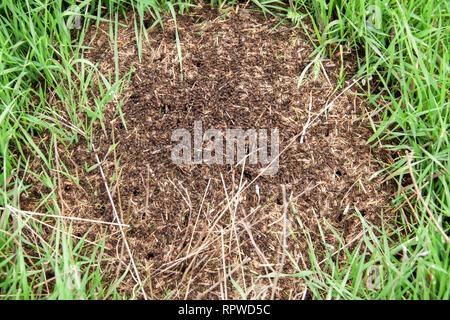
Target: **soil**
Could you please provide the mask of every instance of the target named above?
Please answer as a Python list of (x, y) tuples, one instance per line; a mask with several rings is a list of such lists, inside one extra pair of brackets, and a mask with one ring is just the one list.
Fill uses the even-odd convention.
[[(376, 174), (389, 156), (383, 149), (370, 147), (365, 143), (372, 133), (367, 118), (368, 106), (354, 86), (347, 90), (356, 66), (355, 58), (347, 53), (342, 66), (340, 56), (325, 60), (308, 70), (303, 85), (297, 89), (299, 75), (314, 58), (314, 47), (300, 28), (279, 24), (279, 20), (237, 7), (225, 13), (199, 7), (191, 9), (191, 13), (176, 18), (182, 54), (182, 80), (176, 41), (175, 23), (171, 17), (164, 18), (163, 23), (148, 31), (148, 40), (143, 39), (141, 61), (133, 25), (133, 13), (122, 19), (117, 31), (118, 71), (115, 62), (114, 45), (109, 36), (109, 24), (105, 23), (88, 31), (84, 43), (92, 48), (85, 51), (85, 58), (96, 64), (100, 72), (114, 79), (117, 73), (130, 79), (124, 89), (107, 104), (102, 122), (94, 125), (92, 141), (102, 162), (101, 166), (108, 181), (114, 205), (124, 223), (130, 225), (126, 230), (126, 236), (147, 295), (153, 299), (242, 298), (237, 287), (241, 287), (247, 298), (299, 299), (308, 295), (300, 277), (276, 277), (277, 272), (293, 274), (310, 267), (308, 234), (318, 262), (345, 244), (351, 249), (363, 230), (362, 219), (378, 226), (395, 188)], [(259, 175), (262, 165), (174, 164), (170, 152), (177, 143), (170, 140), (173, 131), (182, 127), (193, 133), (194, 121), (202, 121), (203, 129), (269, 129), (278, 128), (280, 143), (279, 169), (275, 175)], [(81, 137), (78, 142), (67, 145), (58, 144), (61, 160), (71, 174), (78, 177), (76, 181), (63, 177), (62, 204), (66, 215), (115, 222), (112, 206), (98, 169), (85, 170), (97, 163), (93, 150)], [(88, 239), (95, 240), (99, 234), (107, 234), (107, 255), (113, 258), (106, 279), (113, 279), (127, 268), (130, 261), (117, 227), (74, 223), (74, 234), (81, 235), (90, 228)], [(131, 272), (118, 288), (120, 292), (141, 296)], [(92, 109), (100, 94), (99, 87), (91, 87), (87, 92)], [(346, 81), (337, 90), (341, 68), (348, 73)], [(27, 208), (33, 209), (32, 200), (24, 199)], [(338, 253), (332, 258), (343, 262), (344, 256)], [(316, 120), (302, 133), (306, 124), (317, 116)], [(147, 27), (153, 23), (151, 19), (144, 21)], [(327, 104), (335, 98), (332, 108)], [(83, 109), (79, 117), (87, 116)]]

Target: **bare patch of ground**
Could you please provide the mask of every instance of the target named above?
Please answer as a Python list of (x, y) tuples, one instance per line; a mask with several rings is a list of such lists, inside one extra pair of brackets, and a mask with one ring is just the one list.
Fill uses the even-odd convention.
[[(313, 46), (299, 30), (285, 25), (276, 26), (279, 21), (275, 18), (266, 20), (262, 15), (244, 10), (232, 10), (225, 15), (201, 8), (177, 19), (183, 62), (183, 82), (177, 52), (174, 20), (166, 17), (163, 30), (158, 26), (149, 32), (149, 45), (144, 39), (142, 61), (138, 57), (135, 35), (133, 27), (119, 26), (117, 36), (119, 71), (122, 76), (133, 69), (128, 87), (104, 109), (104, 128), (98, 124), (94, 129), (93, 142), (97, 149), (115, 206), (123, 222), (129, 225), (126, 236), (147, 295), (152, 298), (241, 298), (238, 285), (248, 298), (302, 299), (305, 291), (301, 278), (275, 277), (277, 273), (293, 273), (310, 268), (306, 233), (310, 235), (318, 260), (325, 259), (327, 254), (340, 248), (332, 229), (343, 238), (343, 243), (351, 243), (362, 231), (361, 220), (355, 215), (356, 209), (370, 222), (379, 224), (382, 211), (388, 207), (392, 188), (374, 174), (381, 168), (376, 159), (386, 158), (382, 150), (371, 149), (365, 143), (371, 132), (365, 120), (366, 102), (355, 94), (356, 86), (344, 91), (350, 80), (336, 92), (340, 67), (351, 73), (355, 63), (351, 56), (341, 67), (340, 60), (321, 59), (322, 67), (309, 69), (302, 87), (296, 88), (299, 76), (312, 59)], [(196, 120), (202, 121), (203, 129), (278, 129), (280, 138), (279, 171), (273, 176), (259, 175), (260, 165), (176, 165), (171, 161), (172, 132), (180, 127), (192, 131)], [(114, 222), (113, 209), (98, 169), (86, 172), (85, 168), (96, 164), (95, 156), (84, 141), (61, 153), (61, 158), (70, 172), (77, 173), (80, 182), (65, 181), (62, 195), (66, 215)], [(109, 37), (109, 24), (89, 31), (85, 41), (93, 48), (86, 52), (86, 58), (97, 64), (100, 72), (116, 76), (114, 46)], [(96, 226), (92, 231), (92, 240), (98, 233), (108, 233), (108, 254), (115, 259), (117, 272), (123, 272), (130, 263), (117, 227)], [(136, 279), (129, 275), (119, 288), (128, 294), (136, 289)], [(84, 224), (74, 228), (79, 235), (88, 230)], [(117, 110), (121, 99), (125, 126)], [(92, 88), (91, 96), (99, 96), (98, 88)], [(108, 148), (117, 143), (117, 147), (107, 154)]]

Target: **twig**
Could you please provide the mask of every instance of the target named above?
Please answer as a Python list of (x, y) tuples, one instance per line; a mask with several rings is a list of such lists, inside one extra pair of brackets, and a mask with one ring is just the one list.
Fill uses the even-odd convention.
[[(275, 270), (274, 269), (267, 259), (264, 254), (258, 246), (255, 241), (252, 234), (250, 229), (245, 222), (241, 222), (240, 224), (242, 225), (247, 232), (252, 243), (259, 257), (263, 260), (264, 264), (264, 268), (267, 274), (267, 268), (271, 268), (270, 269), (274, 274), (275, 272)], [(272, 287), (273, 285), (273, 284), (269, 277), (269, 282), (270, 280)]]
[[(228, 278), (229, 277), (233, 274), (240, 268), (251, 260), (248, 256), (241, 264), (239, 264), (232, 269), (229, 273), (224, 276), (224, 277)], [(213, 290), (222, 283), (222, 280), (220, 280), (213, 285), (204, 292), (198, 295), (197, 298), (198, 299), (200, 300), (204, 296)]]
[[(35, 212), (20, 210), (13, 207), (8, 204), (7, 205), (7, 209), (14, 212), (28, 215), (37, 216), (42, 216), (50, 218), (58, 218), (71, 220), (83, 222), (97, 223), (111, 225), (118, 226), (129, 227), (129, 225), (111, 222), (107, 222), (98, 220), (94, 220), (81, 218), (73, 217), (58, 215), (51, 215)], [(0, 208), (0, 209), (5, 210), (5, 208)]]
[(276, 274), (273, 285), (272, 295), (271, 296), (271, 300), (274, 300), (275, 294), (277, 290), (277, 285), (279, 278), (279, 276), (283, 269), (285, 262), (287, 247), (286, 237), (287, 221), (287, 216), (288, 202), (286, 196), (286, 190), (285, 185), (281, 185), (283, 200), (284, 205), (283, 210), (283, 223), (282, 244), (282, 256), (280, 265), (277, 273)]
[(134, 259), (132, 254), (121, 223), (119, 216), (115, 207), (114, 202), (111, 195), (106, 178), (103, 171), (95, 146), (91, 142), (91, 146), (99, 168), (107, 193), (109, 199), (112, 206), (113, 213), (115, 218), (119, 224), (120, 231), (128, 253), (134, 271), (136, 275), (137, 280), (144, 298), (147, 300), (147, 296), (144, 289), (137, 269), (135, 264)]
[(300, 140), (300, 143), (303, 143), (304, 137), (306, 133), (306, 130), (309, 126), (311, 119), (312, 100), (312, 92), (310, 92), (310, 101), (308, 113), (308, 119), (306, 123), (303, 128)]
[(335, 101), (363, 78), (364, 77), (360, 77), (352, 82), (352, 84), (351, 84), (344, 89), (329, 103), (316, 115), (312, 121), (308, 122), (303, 129), (302, 134), (303, 137), (306, 133), (306, 130), (314, 124), (320, 116), (324, 113), (330, 108), (334, 105)]

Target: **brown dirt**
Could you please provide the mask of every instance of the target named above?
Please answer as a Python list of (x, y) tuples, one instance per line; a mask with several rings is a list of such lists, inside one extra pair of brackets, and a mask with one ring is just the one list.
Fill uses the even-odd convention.
[[(392, 187), (373, 175), (381, 168), (377, 161), (388, 157), (383, 150), (369, 148), (365, 142), (372, 133), (364, 119), (367, 107), (364, 100), (355, 94), (356, 86), (341, 95), (327, 113), (323, 113), (306, 132), (303, 143), (297, 137), (310, 117), (314, 117), (351, 82), (349, 81), (336, 92), (341, 60), (322, 59), (324, 70), (319, 70), (315, 79), (310, 68), (305, 84), (297, 90), (299, 75), (312, 58), (313, 47), (301, 30), (283, 24), (272, 30), (279, 21), (273, 18), (267, 20), (260, 14), (234, 9), (224, 16), (208, 9), (195, 8), (191, 14), (178, 17), (178, 30), (182, 46), (184, 80), (181, 81), (173, 19), (164, 18), (164, 31), (158, 26), (149, 32), (150, 47), (144, 39), (142, 61), (139, 61), (134, 29), (124, 26), (118, 27), (117, 44), (121, 77), (133, 69), (128, 86), (104, 110), (104, 127), (94, 126), (93, 142), (102, 160), (114, 142), (119, 145), (105, 157), (102, 167), (109, 181), (114, 203), (124, 223), (129, 224), (126, 235), (148, 296), (152, 298), (241, 298), (225, 273), (242, 264), (231, 276), (244, 290), (249, 298), (301, 298), (305, 291), (301, 278), (263, 278), (259, 276), (275, 272), (292, 273), (298, 272), (283, 250), (283, 231), (286, 227), (287, 250), (301, 271), (310, 267), (305, 232), (309, 232), (319, 261), (339, 248), (339, 242), (333, 234), (331, 227), (349, 244), (362, 230), (361, 220), (353, 214), (357, 208), (365, 219), (379, 225), (381, 211), (388, 206)], [(208, 128), (278, 128), (280, 133), (280, 150), (287, 149), (280, 157), (280, 168), (274, 176), (258, 176), (258, 166), (246, 164), (245, 168), (228, 165), (174, 165), (170, 159), (172, 130), (184, 127), (192, 132), (195, 120), (202, 120), (204, 131)], [(111, 205), (97, 168), (87, 173), (84, 167), (96, 164), (94, 154), (83, 140), (60, 154), (70, 173), (79, 176), (79, 183), (64, 181), (63, 196), (65, 214), (85, 218), (114, 221)], [(93, 48), (86, 52), (86, 58), (96, 63), (101, 73), (115, 75), (114, 48), (108, 36), (109, 25), (103, 23), (98, 31), (93, 27), (86, 36), (86, 43)], [(109, 233), (107, 255), (115, 258), (117, 270), (124, 271), (129, 260), (116, 227), (95, 226), (90, 236), (93, 240), (96, 234)], [(129, 275), (119, 289), (128, 294), (135, 290), (136, 281)], [(351, 75), (356, 62), (349, 54), (343, 67)], [(126, 128), (116, 110), (121, 99)], [(76, 225), (75, 232), (81, 234), (88, 230), (85, 225)], [(98, 88), (91, 88), (90, 99), (99, 95)], [(132, 25), (131, 14), (123, 24)], [(286, 200), (282, 193), (282, 184), (286, 189)], [(283, 211), (287, 200), (290, 208)]]

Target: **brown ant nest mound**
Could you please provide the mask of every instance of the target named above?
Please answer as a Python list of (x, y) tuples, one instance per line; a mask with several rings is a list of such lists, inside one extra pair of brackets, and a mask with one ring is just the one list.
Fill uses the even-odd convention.
[[(308, 70), (302, 86), (297, 88), (299, 76), (312, 60), (313, 47), (301, 30), (282, 24), (275, 18), (266, 19), (260, 14), (234, 9), (225, 14), (196, 7), (190, 14), (178, 17), (177, 24), (182, 53), (183, 81), (181, 77), (174, 19), (163, 19), (164, 30), (159, 25), (148, 32), (148, 40), (142, 39), (142, 60), (140, 60), (131, 15), (118, 27), (116, 42), (119, 71), (122, 77), (133, 69), (128, 86), (104, 110), (104, 127), (95, 125), (93, 138), (115, 207), (123, 223), (131, 226), (124, 231), (147, 296), (153, 298), (241, 298), (239, 286), (247, 298), (302, 298), (306, 290), (301, 278), (277, 276), (278, 273), (293, 274), (310, 267), (308, 236), (319, 261), (346, 245), (350, 249), (357, 243), (363, 229), (361, 218), (379, 225), (382, 212), (388, 205), (392, 189), (375, 174), (381, 169), (376, 160), (389, 156), (365, 143), (372, 133), (364, 119), (367, 107), (364, 100), (354, 94), (357, 87), (349, 80), (336, 91), (341, 66), (351, 74), (356, 60), (348, 54), (342, 66), (340, 60), (321, 59)], [(279, 168), (275, 175), (259, 175), (261, 165), (243, 164), (174, 164), (171, 158), (173, 130), (184, 128), (193, 133), (194, 121), (201, 121), (204, 129), (279, 129)], [(69, 171), (78, 174), (79, 182), (65, 181), (64, 198), (66, 215), (115, 222), (112, 205), (98, 169), (86, 172), (85, 167), (97, 164), (93, 151), (81, 142), (69, 147), (63, 160)], [(87, 32), (85, 44), (93, 48), (86, 52), (86, 58), (97, 64), (103, 74), (116, 76), (114, 44), (110, 42), (109, 25), (105, 23)], [(90, 234), (107, 234), (107, 253), (115, 258), (118, 275), (126, 269), (130, 261), (116, 226), (94, 226)], [(128, 276), (119, 288), (130, 293), (136, 284), (136, 276)], [(74, 230), (82, 235), (89, 227), (75, 224)], [(98, 88), (91, 88), (90, 97), (99, 96)], [(117, 109), (122, 99), (123, 122)], [(115, 151), (106, 153), (117, 142)], [(341, 259), (341, 254), (333, 254), (334, 258)], [(341, 243), (332, 230), (341, 236)], [(363, 217), (356, 216), (357, 209)]]

